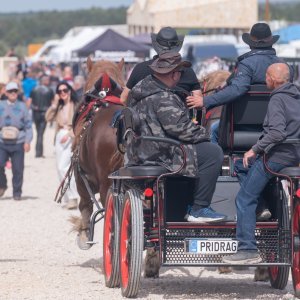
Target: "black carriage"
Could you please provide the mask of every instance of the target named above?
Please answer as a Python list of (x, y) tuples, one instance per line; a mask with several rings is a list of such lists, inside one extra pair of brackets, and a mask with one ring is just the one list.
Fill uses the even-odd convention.
[[(138, 292), (142, 268), (143, 251), (151, 247), (159, 252), (160, 266), (232, 266), (222, 262), (222, 256), (234, 253), (237, 247), (235, 236), (236, 223), (234, 201), (239, 185), (233, 170), (234, 160), (239, 157), (255, 143), (260, 134), (269, 99), (269, 95), (264, 86), (253, 86), (247, 95), (238, 101), (228, 105), (223, 109), (220, 128), (220, 142), (225, 154), (223, 166), (212, 203), (212, 207), (229, 216), (231, 220), (215, 224), (204, 224), (185, 222), (186, 209), (192, 201), (193, 180), (179, 175), (180, 169), (172, 173), (160, 166), (130, 166), (124, 167), (110, 175), (113, 183), (107, 198), (105, 215), (103, 245), (104, 273), (107, 287), (121, 287), (122, 295), (126, 297), (135, 297)], [(269, 201), (272, 219), (264, 222), (257, 222), (255, 234), (259, 251), (263, 261), (255, 266), (268, 266), (271, 286), (278, 289), (284, 289), (288, 280), (289, 270), (291, 266), (295, 296), (300, 296), (300, 183), (300, 167), (293, 167), (284, 169), (270, 181), (264, 192)], [(184, 149), (178, 141), (156, 137), (138, 136), (139, 119), (130, 108), (125, 108), (121, 116), (118, 131), (118, 142), (120, 151), (125, 151), (124, 146), (129, 138), (168, 143), (179, 147), (185, 157)], [(287, 143), (299, 143), (299, 140), (292, 140)], [(247, 132), (243, 130), (244, 125), (248, 126)]]

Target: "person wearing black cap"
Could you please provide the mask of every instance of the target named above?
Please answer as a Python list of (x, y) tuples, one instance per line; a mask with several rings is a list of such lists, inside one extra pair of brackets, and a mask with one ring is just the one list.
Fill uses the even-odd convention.
[[(148, 136), (168, 137), (181, 141), (184, 145), (187, 154), (185, 167), (181, 173), (186, 176), (195, 177), (194, 203), (191, 209), (188, 213), (187, 220), (191, 222), (207, 223), (211, 222), (222, 221), (226, 219), (225, 215), (215, 212), (210, 206), (216, 183), (223, 161), (223, 153), (221, 148), (217, 145), (210, 142), (208, 135), (204, 127), (194, 123), (189, 117), (189, 110), (185, 104), (174, 91), (174, 88), (180, 79), (182, 72), (191, 65), (188, 61), (181, 61), (181, 54), (174, 52), (160, 53), (160, 56), (149, 65), (154, 75), (149, 75), (134, 86), (129, 96), (127, 106), (132, 108), (138, 113), (141, 124), (141, 135)], [(169, 144), (133, 140), (127, 147), (125, 162), (130, 165), (160, 165), (171, 171), (178, 170), (182, 164), (183, 157), (174, 147)]]
[[(176, 30), (170, 27), (163, 27), (157, 34), (151, 33), (152, 45), (157, 54), (150, 60), (137, 64), (133, 70), (128, 80), (121, 97), (122, 102), (126, 102), (128, 95), (129, 91), (141, 80), (154, 72), (148, 66), (152, 64), (159, 54), (167, 52), (179, 52), (183, 44), (184, 36), (178, 35), (177, 34)], [(185, 98), (187, 96), (192, 92), (196, 95), (200, 95), (200, 85), (196, 75), (192, 68), (189, 67), (184, 70), (180, 79), (177, 85), (178, 89), (178, 94)]]
[(32, 140), (32, 121), (27, 108), (23, 101), (18, 101), (18, 95), (19, 87), (17, 83), (12, 81), (6, 85), (6, 94), (7, 100), (0, 101), (0, 129), (1, 127), (0, 136), (0, 197), (3, 196), (7, 188), (7, 178), (5, 172), (5, 166), (8, 159), (11, 158), (13, 176), (12, 180), (13, 200), (21, 200), (22, 192), (24, 168), (25, 152), (30, 151), (30, 144)]
[(238, 58), (237, 66), (226, 87), (218, 92), (209, 96), (199, 97), (189, 96), (187, 99), (187, 103), (190, 108), (199, 108), (204, 106), (208, 109), (229, 103), (235, 100), (246, 93), (253, 84), (266, 84), (266, 69), (272, 64), (282, 62), (284, 61), (276, 56), (276, 52), (272, 45), (278, 41), (280, 35), (273, 35), (268, 24), (264, 23), (255, 23), (249, 33), (244, 33), (242, 36), (243, 41), (248, 44), (251, 50)]

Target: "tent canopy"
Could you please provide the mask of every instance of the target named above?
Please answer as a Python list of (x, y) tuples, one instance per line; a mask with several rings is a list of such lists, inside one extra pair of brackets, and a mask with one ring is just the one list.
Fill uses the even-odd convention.
[(273, 34), (280, 35), (279, 43), (284, 44), (288, 43), (294, 40), (300, 40), (300, 24), (295, 24), (297, 25), (292, 25), (273, 32)]
[(141, 45), (129, 39), (110, 29), (109, 29), (101, 35), (83, 47), (74, 51), (78, 57), (86, 57), (91, 54), (95, 54), (96, 51), (111, 52), (125, 52), (129, 51), (134, 52), (136, 56), (141, 57), (145, 57), (149, 55), (149, 46)]

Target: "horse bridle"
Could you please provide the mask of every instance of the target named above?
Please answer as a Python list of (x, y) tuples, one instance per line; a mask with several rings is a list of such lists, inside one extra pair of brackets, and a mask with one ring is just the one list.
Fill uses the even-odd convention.
[(216, 92), (215, 93), (221, 90), (222, 89), (219, 85), (218, 87), (207, 90), (206, 89), (207, 85), (207, 81), (205, 80), (204, 79), (202, 85), (201, 89), (202, 93), (204, 96), (212, 92)]

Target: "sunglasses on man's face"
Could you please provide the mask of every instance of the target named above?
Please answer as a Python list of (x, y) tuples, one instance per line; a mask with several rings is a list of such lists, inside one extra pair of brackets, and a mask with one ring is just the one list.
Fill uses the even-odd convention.
[(60, 89), (58, 90), (58, 94), (67, 93), (69, 92), (69, 89), (65, 88), (66, 89)]
[(12, 90), (7, 91), (7, 93), (11, 94), (12, 93), (18, 93), (18, 90), (14, 89)]

